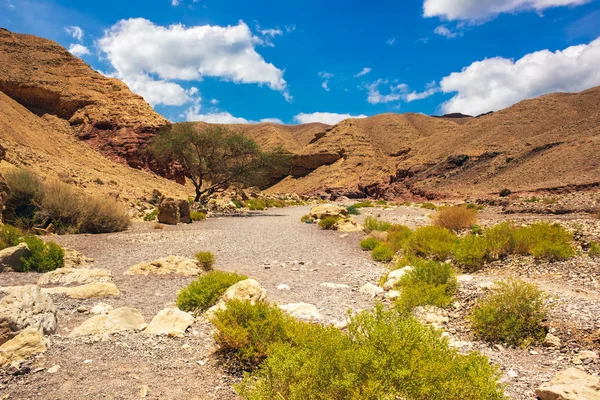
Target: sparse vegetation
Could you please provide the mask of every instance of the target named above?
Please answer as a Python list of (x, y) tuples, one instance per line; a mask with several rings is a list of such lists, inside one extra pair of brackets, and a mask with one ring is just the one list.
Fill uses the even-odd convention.
[(372, 257), (374, 261), (383, 262), (388, 262), (392, 261), (395, 255), (394, 251), (389, 244), (385, 243), (381, 243), (372, 250)]
[(405, 254), (415, 256), (427, 258), (429, 257), (439, 261), (444, 261), (452, 256), (456, 244), (458, 240), (457, 236), (447, 229), (435, 226), (426, 226), (417, 229), (408, 238), (404, 246)]
[(311, 217), (309, 216), (311, 215), (305, 215), (301, 217), (301, 222), (304, 223), (312, 223), (313, 221)]
[(547, 307), (546, 303), (548, 296), (535, 285), (518, 280), (512, 279), (505, 281), (497, 282), (491, 293), (486, 297), (478, 301), (470, 317), (473, 329), (476, 335), (482, 339), (491, 342), (498, 342), (516, 346), (526, 346), (532, 342), (542, 340), (546, 333), (542, 323), (547, 313)]
[(250, 210), (257, 211), (255, 210), (261, 211), (266, 209), (267, 205), (265, 200), (256, 198), (257, 199), (251, 199), (246, 202), (246, 207)]
[(390, 228), (391, 224), (391, 223), (385, 221), (381, 221), (374, 217), (370, 216), (368, 216), (367, 218), (366, 216), (364, 223), (364, 227), (367, 232), (376, 231), (380, 231), (384, 232), (388, 230)]
[(158, 209), (155, 209), (150, 212), (146, 214), (145, 214), (143, 219), (148, 222), (155, 221), (158, 215)]
[(360, 211), (359, 208), (353, 205), (347, 208), (348, 210), (349, 215), (360, 215)]
[(477, 209), (469, 208), (465, 206), (455, 206), (451, 207), (446, 207), (439, 209), (433, 220), (434, 225), (451, 230), (455, 232), (459, 232), (477, 224)]
[(360, 246), (363, 251), (371, 251), (373, 250), (382, 243), (381, 241), (375, 238), (365, 238), (360, 242)]
[(340, 219), (339, 217), (330, 216), (324, 218), (320, 220), (318, 224), (321, 229), (326, 230), (331, 230)]
[(506, 189), (502, 189), (499, 193), (499, 196), (502, 197), (507, 197), (511, 195), (512, 193), (513, 192), (509, 189), (505, 188)]
[(211, 271), (216, 261), (216, 256), (212, 253), (207, 251), (203, 251), (196, 254), (195, 257), (201, 266), (204, 270), (205, 271)]
[(370, 208), (374, 207), (374, 205), (372, 201), (368, 200), (365, 201), (356, 203), (351, 207), (357, 208), (355, 209), (366, 208)]
[(177, 302), (177, 307), (184, 311), (199, 314), (205, 311), (216, 303), (216, 302), (229, 287), (248, 278), (245, 276), (234, 273), (230, 273), (219, 271), (211, 271), (201, 276), (192, 282), (178, 293)]
[(192, 221), (202, 221), (206, 219), (207, 217), (206, 213), (194, 211), (190, 213), (190, 217)]
[(237, 388), (242, 397), (249, 400), (269, 400), (274, 399), (303, 400), (336, 399), (375, 400), (405, 398), (420, 400), (440, 398), (457, 399), (504, 399), (502, 386), (497, 383), (500, 376), (497, 368), (489, 363), (486, 357), (474, 352), (464, 356), (448, 346), (447, 341), (441, 338), (439, 332), (424, 326), (414, 319), (406, 317), (378, 306), (374, 312), (364, 312), (352, 317), (346, 333), (331, 327), (298, 322), (289, 325), (276, 323), (279, 316), (268, 319), (276, 322), (266, 327), (267, 341), (274, 342), (266, 351), (267, 357), (258, 370), (248, 375)]
[(435, 204), (431, 203), (422, 203), (420, 206), (421, 208), (431, 210), (437, 210), (438, 208)]
[(443, 308), (448, 306), (452, 303), (457, 284), (454, 269), (450, 263), (440, 263), (433, 261), (418, 259), (414, 259), (410, 261), (413, 270), (404, 276), (400, 281), (399, 286), (401, 294), (400, 298), (396, 302), (396, 307), (401, 312), (411, 312), (414, 308), (419, 306), (430, 305)]
[(7, 173), (7, 182), (11, 190), (3, 215), (6, 222), (23, 229), (30, 229), (38, 225), (45, 228), (51, 224), (57, 233), (106, 233), (126, 230), (130, 223), (130, 217), (126, 209), (115, 200), (109, 197), (95, 197), (87, 196), (80, 192), (74, 187), (60, 181), (41, 182), (37, 176), (28, 170), (18, 170)]
[(593, 242), (591, 242), (588, 251), (588, 255), (591, 257), (600, 257), (600, 244)]

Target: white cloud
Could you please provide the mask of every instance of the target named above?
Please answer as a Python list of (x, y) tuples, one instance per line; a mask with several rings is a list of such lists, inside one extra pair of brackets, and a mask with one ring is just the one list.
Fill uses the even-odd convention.
[(76, 40), (80, 42), (82, 42), (84, 35), (84, 31), (78, 26), (70, 26), (64, 28), (67, 33)]
[[(150, 77), (154, 82), (169, 83), (169, 87), (181, 93), (184, 89), (173, 81), (201, 81), (205, 76), (240, 83), (266, 85), (272, 89), (282, 92), (286, 99), (290, 99), (286, 82), (283, 78), (283, 71), (266, 62), (262, 56), (256, 52), (255, 45), (263, 43), (262, 39), (254, 36), (247, 25), (241, 21), (238, 25), (225, 27), (208, 25), (187, 27), (180, 24), (165, 27), (156, 25), (145, 19), (139, 18), (120, 21), (105, 32), (104, 36), (96, 43), (113, 67), (115, 76), (130, 84), (136, 80), (143, 80), (147, 82)], [(169, 99), (154, 98), (155, 104), (168, 104)], [(144, 96), (145, 92), (138, 92)], [(179, 86), (176, 90), (174, 85)]]
[(366, 75), (372, 71), (372, 68), (365, 67), (358, 73), (353, 76), (356, 78), (361, 77)]
[(178, 0), (172, 0), (171, 2), (172, 6), (178, 6), (180, 3), (180, 1)]
[(218, 99), (211, 99), (210, 102), (210, 104), (214, 105), (218, 105), (219, 101)]
[(192, 113), (188, 112), (186, 115), (187, 121), (200, 121), (209, 123), (220, 124), (247, 124), (251, 122), (243, 118), (236, 117), (227, 112), (210, 113), (206, 114)]
[(295, 31), (296, 29), (296, 25), (294, 24), (289, 24), (291, 25), (287, 25), (284, 27), (287, 33), (291, 33)]
[(512, 13), (527, 10), (532, 10), (539, 12), (553, 7), (582, 5), (592, 0), (425, 0), (423, 5), (424, 17), (440, 17), (449, 20), (468, 20), (473, 21), (489, 19), (494, 17), (502, 13)]
[(577, 92), (600, 84), (600, 37), (588, 44), (574, 46), (554, 52), (544, 50), (528, 54), (516, 61), (499, 57), (476, 62), (465, 68), (442, 79), (440, 86), (444, 93), (457, 93), (454, 97), (442, 105), (442, 110), (446, 113), (459, 112), (474, 115), (505, 108), (522, 100), (557, 91)]
[(390, 38), (386, 40), (386, 43), (391, 46), (392, 46), (395, 44), (396, 40), (395, 36), (394, 38)]
[(91, 54), (88, 48), (87, 47), (80, 44), (71, 44), (68, 50), (71, 53), (75, 56), (78, 57)]
[(455, 38), (461, 36), (463, 36), (463, 33), (459, 31), (452, 31), (444, 25), (439, 25), (441, 26), (436, 27), (434, 31), (434, 33), (438, 35), (443, 36), (449, 39), (451, 38)]
[[(178, 84), (164, 80), (156, 80), (145, 74), (130, 75), (125, 81), (132, 91), (143, 96), (148, 103), (153, 106), (160, 104), (170, 106), (181, 106), (194, 100), (194, 96), (198, 93), (198, 89), (194, 87), (187, 91)], [(199, 101), (198, 97), (195, 101)]]
[(260, 120), (261, 123), (269, 123), (280, 124), (284, 124), (283, 121), (277, 118), (265, 118)]
[(363, 114), (355, 116), (348, 114), (342, 114), (322, 112), (309, 113), (311, 114), (303, 113), (298, 114), (294, 117), (294, 121), (301, 124), (309, 123), (318, 122), (331, 125), (334, 125), (346, 119), (353, 118), (367, 118), (367, 116)]
[(324, 79), (324, 80), (321, 85), (323, 89), (329, 92), (330, 90), (329, 85), (329, 81), (333, 76), (334, 78), (334, 74), (326, 72), (319, 72), (318, 76)]
[(274, 47), (272, 40), (277, 36), (283, 35), (283, 31), (280, 29), (260, 29), (260, 27), (257, 23), (257, 31), (260, 36), (258, 39), (258, 44), (270, 47)]
[(369, 103), (374, 105), (382, 103), (388, 103), (402, 100), (406, 102), (410, 102), (424, 99), (440, 91), (438, 87), (437, 88), (436, 82), (432, 82), (427, 85), (425, 91), (419, 93), (415, 91), (409, 92), (409, 87), (405, 84), (390, 85), (388, 94), (382, 94), (379, 89), (380, 86), (389, 84), (389, 80), (378, 79), (377, 81), (365, 86), (367, 90), (368, 94), (367, 100)]

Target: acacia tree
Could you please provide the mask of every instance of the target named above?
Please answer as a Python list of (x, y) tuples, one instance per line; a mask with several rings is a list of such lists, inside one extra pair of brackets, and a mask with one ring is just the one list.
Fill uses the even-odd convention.
[(241, 184), (262, 186), (274, 177), (282, 177), (289, 174), (291, 163), (291, 156), (280, 148), (270, 152), (263, 152), (255, 142), (242, 134), (234, 132), (223, 126), (210, 126), (200, 130), (192, 123), (181, 123), (173, 126), (170, 130), (166, 130), (157, 135), (151, 145), (151, 150), (158, 161), (164, 163), (178, 163), (182, 168), (186, 177), (192, 182), (195, 188), (195, 202), (203, 201), (213, 194), (224, 190), (232, 184)]

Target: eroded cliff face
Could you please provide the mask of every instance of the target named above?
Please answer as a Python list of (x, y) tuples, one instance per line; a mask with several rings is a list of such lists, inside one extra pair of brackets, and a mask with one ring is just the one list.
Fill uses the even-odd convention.
[[(74, 134), (111, 159), (125, 163), (135, 168), (151, 168), (152, 164), (145, 155), (144, 149), (152, 137), (161, 129), (169, 126), (170, 122), (154, 111), (141, 96), (132, 93), (124, 83), (116, 79), (106, 77), (95, 71), (83, 61), (69, 53), (66, 49), (52, 41), (30, 35), (16, 34), (0, 28), (0, 90), (37, 115), (51, 114), (68, 121), (73, 129)], [(173, 175), (171, 171), (156, 171), (166, 175)]]

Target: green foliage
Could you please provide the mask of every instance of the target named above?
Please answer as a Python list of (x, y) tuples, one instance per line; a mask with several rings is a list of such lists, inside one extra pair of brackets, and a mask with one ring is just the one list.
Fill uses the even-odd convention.
[(341, 219), (339, 217), (331, 216), (324, 218), (320, 220), (318, 224), (321, 229), (325, 230), (329, 230), (333, 229), (334, 225)]
[(206, 200), (210, 195), (236, 183), (252, 186), (268, 186), (272, 178), (277, 176), (282, 177), (288, 175), (291, 167), (291, 156), (283, 150), (278, 148), (270, 152), (263, 152), (255, 142), (242, 134), (235, 132), (223, 126), (210, 126), (201, 130), (192, 123), (175, 124), (172, 128), (165, 129), (155, 137), (150, 148), (155, 158), (161, 163), (167, 165), (177, 161), (182, 166), (184, 174), (192, 183), (196, 190), (194, 201)]
[(360, 242), (360, 246), (363, 251), (372, 251), (382, 243), (380, 240), (373, 238), (365, 238)]
[(359, 202), (354, 204), (353, 207), (358, 209), (363, 208), (370, 208), (374, 207), (374, 204), (369, 200), (361, 202)]
[(387, 205), (387, 201), (385, 200), (377, 200), (376, 203), (376, 205), (382, 206), (386, 206)]
[(431, 203), (422, 203), (421, 206), (421, 208), (431, 210), (437, 210), (438, 208), (435, 204)]
[(440, 333), (422, 325), (414, 319), (405, 317), (393, 311), (385, 311), (379, 305), (375, 312), (363, 312), (351, 318), (347, 334), (334, 328), (298, 322), (289, 340), (280, 340), (279, 335), (267, 351), (268, 356), (257, 371), (247, 375), (237, 389), (243, 398), (249, 400), (270, 400), (274, 399), (305, 400), (341, 399), (348, 400), (392, 400), (403, 398), (418, 400), (433, 399), (497, 400), (504, 399), (503, 388), (497, 381), (501, 377), (497, 367), (490, 364), (486, 357), (474, 352), (464, 356), (448, 346), (447, 340), (440, 337)]
[(211, 320), (217, 331), (214, 336), (216, 343), (220, 346), (220, 350), (226, 353), (247, 367), (257, 367), (267, 356), (268, 349), (274, 344), (290, 341), (290, 335), (297, 322), (286, 314), (280, 308), (261, 302), (254, 305), (246, 301), (233, 300), (227, 303), (227, 308), (216, 312)]
[(541, 322), (546, 318), (547, 310), (546, 302), (549, 297), (535, 285), (518, 280), (511, 279), (506, 281), (497, 282), (491, 293), (486, 297), (478, 301), (472, 312), (470, 318), (473, 330), (478, 337), (489, 342), (499, 342), (517, 346), (525, 346), (534, 341), (542, 340), (546, 334)]
[(192, 221), (202, 221), (206, 219), (207, 217), (207, 215), (205, 213), (201, 212), (193, 211), (195, 212), (191, 212), (190, 217)]
[(573, 236), (570, 232), (560, 225), (541, 222), (516, 229), (513, 234), (514, 246), (514, 251), (519, 254), (530, 254), (537, 258), (553, 260), (563, 260), (574, 256), (575, 252), (571, 244)]
[(181, 310), (198, 314), (202, 313), (215, 304), (219, 297), (231, 286), (248, 278), (245, 276), (234, 273), (230, 273), (219, 271), (211, 271), (201, 276), (192, 282), (178, 293), (177, 305)]
[(199, 263), (205, 271), (211, 271), (216, 261), (216, 258), (214, 254), (210, 252), (206, 251), (202, 252), (200, 252), (195, 255), (195, 257)]
[(148, 222), (155, 221), (158, 215), (158, 209), (155, 209), (149, 213), (145, 214), (143, 219)]
[(469, 228), (477, 223), (477, 209), (474, 209), (463, 206), (454, 206), (452, 207), (445, 207), (440, 209), (435, 216), (434, 221), (434, 225), (441, 227), (457, 232)]
[(405, 243), (404, 250), (406, 254), (425, 258), (429, 257), (439, 261), (444, 261), (452, 256), (453, 252), (458, 240), (457, 236), (447, 229), (435, 226), (425, 226), (415, 230)]
[(397, 252), (403, 249), (406, 242), (412, 234), (412, 230), (408, 227), (401, 225), (395, 224), (388, 227), (388, 242), (393, 250)]
[(529, 203), (535, 203), (540, 201), (540, 199), (536, 197), (530, 197), (532, 198), (528, 198), (524, 200), (524, 202)]
[(392, 224), (388, 222), (384, 221), (381, 221), (374, 217), (370, 216), (369, 216), (365, 218), (364, 224), (365, 230), (369, 232), (374, 231), (379, 231), (384, 232), (388, 230), (391, 226)]
[(360, 215), (360, 211), (359, 208), (353, 205), (347, 208), (348, 210), (349, 215)]
[(309, 216), (311, 215), (305, 215), (301, 217), (301, 222), (304, 223), (313, 223), (313, 221), (311, 217)]
[(236, 199), (233, 199), (232, 201), (236, 207), (236, 208), (240, 209), (238, 208), (243, 208), (243, 203)]
[(267, 208), (267, 204), (265, 200), (256, 198), (255, 199), (251, 199), (246, 202), (246, 207), (250, 210), (259, 210), (261, 211), (266, 209)]
[(401, 312), (411, 312), (414, 308), (419, 306), (430, 305), (443, 308), (448, 306), (452, 303), (457, 284), (455, 271), (450, 263), (440, 263), (433, 261), (418, 259), (413, 259), (411, 263), (413, 270), (401, 278), (399, 285), (401, 294), (400, 298), (396, 302), (396, 308)]
[(470, 230), (471, 234), (477, 235), (481, 235), (484, 233), (484, 229), (479, 225), (473, 225)]
[(18, 272), (48, 272), (64, 266), (64, 250), (59, 246), (52, 242), (45, 242), (33, 235), (25, 234), (17, 228), (7, 225), (0, 227), (0, 242), (4, 245), (1, 247), (11, 247), (16, 246), (21, 243), (26, 243), (31, 253), (28, 257), (21, 258), (20, 263), (14, 270)]
[(489, 252), (488, 245), (485, 239), (481, 236), (470, 234), (460, 240), (454, 250), (454, 258), (457, 264), (468, 271), (477, 271), (489, 258)]
[(284, 202), (286, 201), (270, 199), (266, 199), (265, 202), (266, 206), (269, 208), (283, 208), (287, 206), (288, 205)]
[(591, 257), (600, 257), (600, 244), (593, 242), (591, 242), (588, 251), (588, 255)]
[(3, 243), (10, 247), (16, 246), (20, 243), (23, 242), (24, 234), (21, 230), (15, 227), (8, 225), (3, 225), (0, 229), (0, 238)]
[(386, 243), (382, 243), (373, 249), (371, 254), (374, 261), (381, 262), (389, 262), (393, 260), (395, 253), (393, 249)]

